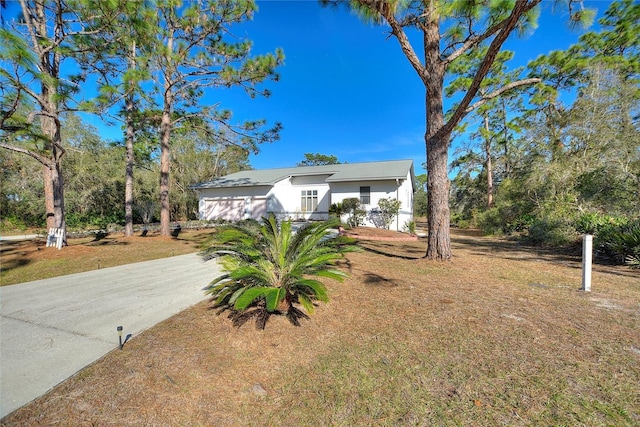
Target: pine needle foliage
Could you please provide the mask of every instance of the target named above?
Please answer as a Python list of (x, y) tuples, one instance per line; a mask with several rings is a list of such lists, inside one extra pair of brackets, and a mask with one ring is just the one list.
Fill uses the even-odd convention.
[[(273, 213), (259, 221), (249, 220), (227, 225), (218, 232), (212, 246), (202, 253), (207, 258), (217, 258), (224, 273), (212, 281), (206, 289), (219, 313), (230, 311), (229, 316), (237, 327), (255, 317), (257, 327), (263, 329), (270, 315), (275, 314), (286, 315), (293, 325), (299, 325), (299, 319), (309, 317), (304, 313), (312, 314), (317, 301), (328, 302), (327, 287), (316, 278), (322, 277), (341, 281), (348, 275), (337, 268), (337, 264), (343, 257), (345, 253), (359, 250), (352, 240), (342, 236), (329, 236), (330, 229), (339, 225), (337, 221), (307, 223), (293, 233), (291, 220), (278, 222)], [(305, 311), (300, 310), (293, 304), (299, 304)]]

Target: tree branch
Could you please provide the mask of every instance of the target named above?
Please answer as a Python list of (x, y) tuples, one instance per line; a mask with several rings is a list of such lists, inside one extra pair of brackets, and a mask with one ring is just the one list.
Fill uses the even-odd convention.
[(524, 79), (513, 82), (506, 85), (486, 95), (483, 95), (481, 99), (476, 102), (468, 107), (464, 112), (465, 115), (471, 112), (477, 108), (481, 106), (490, 100), (495, 98), (499, 96), (508, 91), (517, 87), (535, 84), (539, 83), (543, 80), (539, 78), (527, 78), (529, 79)]
[(467, 51), (472, 48), (478, 45), (483, 41), (490, 37), (503, 28), (507, 24), (507, 19), (501, 22), (488, 29), (483, 33), (479, 35), (467, 38), (467, 40), (457, 49), (449, 55), (442, 60), (446, 66), (462, 55)]
[(426, 84), (426, 72), (424, 67), (414, 50), (406, 34), (403, 29), (403, 25), (395, 18), (395, 8), (390, 6), (389, 1), (369, 0), (358, 0), (358, 3), (362, 5), (363, 7), (376, 12), (385, 19), (392, 29), (391, 33), (396, 37), (400, 44), (401, 49), (411, 64), (418, 74), (422, 81)]
[(33, 158), (43, 165), (49, 167), (50, 167), (50, 159), (37, 153), (27, 149), (0, 142), (0, 148), (4, 148), (8, 150), (24, 154), (29, 156)]
[(15, 97), (12, 103), (7, 110), (1, 111), (0, 124), (0, 130), (10, 130), (8, 126), (5, 126), (5, 122), (13, 116), (17, 110), (20, 102), (21, 96), (21, 92), (20, 88), (17, 88), (17, 92)]
[(434, 137), (450, 134), (456, 126), (467, 113), (466, 112), (477, 93), (483, 80), (488, 73), (497, 55), (500, 51), (503, 44), (516, 26), (520, 18), (527, 12), (538, 4), (543, 0), (517, 0), (509, 16), (504, 22), (505, 24), (492, 41), (485, 56), (482, 61), (467, 92), (458, 106), (448, 121), (439, 129)]
[(385, 17), (384, 13), (383, 15), (392, 29), (392, 34), (395, 35), (400, 44), (401, 49), (425, 85), (426, 83), (426, 71), (424, 66), (415, 52), (407, 36), (399, 22), (395, 18), (392, 12), (384, 8), (382, 10), (387, 12)]

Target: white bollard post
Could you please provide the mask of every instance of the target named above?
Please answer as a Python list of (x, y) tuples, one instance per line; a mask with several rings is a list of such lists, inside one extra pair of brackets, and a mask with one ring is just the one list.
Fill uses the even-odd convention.
[(582, 256), (583, 260), (582, 267), (582, 290), (586, 292), (591, 292), (591, 282), (592, 260), (592, 249), (593, 235), (585, 234), (583, 241), (583, 252)]

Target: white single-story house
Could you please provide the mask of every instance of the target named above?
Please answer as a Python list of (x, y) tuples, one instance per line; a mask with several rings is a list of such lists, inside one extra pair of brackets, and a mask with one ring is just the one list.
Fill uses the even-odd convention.
[(412, 160), (397, 160), (376, 162), (295, 167), (261, 170), (247, 170), (231, 174), (192, 186), (199, 194), (199, 217), (204, 220), (222, 219), (231, 221), (249, 218), (259, 219), (272, 212), (279, 218), (298, 220), (323, 220), (329, 218), (329, 207), (348, 198), (359, 198), (362, 206), (368, 212), (364, 226), (376, 226), (375, 212), (380, 198), (392, 198), (401, 201), (400, 212), (390, 226), (391, 230), (402, 230), (403, 226), (413, 219), (413, 197), (415, 190), (415, 180)]

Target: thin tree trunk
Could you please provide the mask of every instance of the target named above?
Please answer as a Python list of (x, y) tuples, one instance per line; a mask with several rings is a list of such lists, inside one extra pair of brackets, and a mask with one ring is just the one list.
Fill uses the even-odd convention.
[(492, 168), (491, 147), (491, 139), (489, 133), (489, 121), (488, 116), (485, 112), (484, 120), (485, 132), (485, 152), (486, 160), (487, 182), (487, 205), (490, 210), (493, 204), (493, 172)]
[[(169, 200), (170, 180), (170, 144), (173, 96), (171, 80), (172, 76), (171, 69), (166, 69), (164, 75), (164, 90), (163, 109), (161, 123), (161, 148), (160, 171), (160, 201), (161, 213), (160, 218), (161, 236), (171, 236), (170, 223), (170, 204)], [(169, 37), (167, 44), (167, 55), (173, 54), (173, 38)], [(171, 63), (168, 59), (167, 63)]]
[[(134, 120), (133, 116), (135, 108), (133, 90), (130, 86), (127, 92), (125, 104), (126, 116), (126, 154), (125, 189), (125, 236), (129, 237), (133, 236), (133, 194), (134, 172)], [(129, 65), (130, 70), (135, 69), (136, 65), (135, 54), (136, 56), (136, 44), (133, 40)]]
[(507, 108), (504, 100), (501, 100), (502, 104), (502, 113), (504, 137), (504, 161), (505, 165), (504, 176), (505, 179), (509, 179), (511, 176), (511, 162), (509, 157), (510, 153), (509, 146), (509, 132), (507, 120)]
[(54, 208), (54, 199), (52, 179), (50, 168), (48, 165), (44, 164), (42, 165), (43, 183), (44, 195), (45, 201), (45, 205), (46, 223), (47, 231), (55, 227)]
[(126, 162), (125, 185), (125, 236), (130, 238), (133, 234), (133, 193), (134, 171), (134, 153), (133, 149), (134, 139), (134, 127), (133, 118), (134, 104), (133, 97), (130, 93), (126, 99)]

